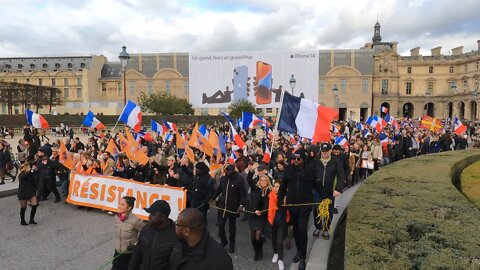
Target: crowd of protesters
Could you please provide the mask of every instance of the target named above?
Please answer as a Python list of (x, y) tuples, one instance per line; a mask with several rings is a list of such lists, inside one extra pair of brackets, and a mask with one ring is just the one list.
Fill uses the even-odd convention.
[[(231, 253), (235, 252), (237, 218), (243, 213), (249, 224), (251, 241), (254, 252), (254, 260), (262, 260), (264, 240), (270, 237), (274, 254), (272, 261), (284, 270), (283, 255), (284, 244), (289, 248), (293, 237), (297, 250), (293, 262), (298, 263), (298, 269), (306, 269), (308, 222), (312, 213), (316, 229), (312, 237), (330, 238), (330, 225), (333, 215), (337, 213), (335, 200), (346, 189), (358, 183), (383, 166), (402, 159), (426, 154), (480, 146), (479, 130), (470, 126), (464, 134), (457, 135), (449, 128), (433, 131), (421, 127), (420, 122), (412, 119), (403, 119), (382, 128), (381, 132), (362, 123), (348, 122), (336, 122), (329, 142), (315, 143), (294, 134), (280, 134), (274, 138), (255, 130), (237, 130), (246, 144), (245, 149), (239, 149), (231, 137), (230, 125), (215, 123), (208, 125), (207, 130), (227, 138), (223, 153), (217, 150), (218, 155), (210, 157), (198, 149), (194, 149), (194, 160), (185, 155), (183, 149), (178, 149), (175, 136), (170, 140), (165, 140), (166, 134), (151, 137), (138, 136), (141, 149), (148, 157), (148, 162), (142, 165), (126, 156), (125, 152), (111, 153), (106, 150), (111, 139), (121, 149), (118, 136), (108, 131), (87, 131), (88, 140), (83, 142), (73, 134), (73, 128), (59, 127), (55, 135), (69, 137), (48, 139), (44, 131), (38, 131), (29, 127), (24, 127), (24, 136), (17, 147), (18, 159), (22, 164), (19, 170), (19, 192), (21, 225), (36, 224), (34, 219), (39, 202), (47, 199), (52, 192), (57, 203), (62, 200), (56, 184), (57, 177), (61, 184), (61, 191), (65, 197), (68, 193), (69, 170), (59, 161), (59, 148), (63, 142), (75, 164), (72, 171), (84, 174), (109, 175), (152, 184), (181, 187), (187, 190), (187, 209), (182, 211), (175, 222), (169, 219), (170, 209), (167, 202), (159, 200), (145, 210), (151, 215), (147, 226), (131, 213), (136, 198), (124, 197), (120, 202), (116, 216), (115, 257), (112, 269), (232, 269), (232, 262), (225, 250)], [(0, 136), (0, 167), (1, 185), (10, 170), (12, 159), (10, 145)], [(216, 207), (218, 214), (215, 222), (218, 228), (218, 244), (206, 230), (208, 210)], [(320, 220), (317, 205), (327, 199), (332, 202), (328, 205), (328, 220)], [(193, 133), (194, 125), (190, 124), (169, 133), (177, 132), (187, 139)], [(31, 206), (30, 222), (26, 223), (25, 214), (27, 205)], [(211, 171), (212, 164), (221, 164), (219, 171)], [(341, 145), (334, 142), (342, 135), (346, 140)], [(266, 146), (271, 156), (266, 160)], [(229, 230), (228, 239), (225, 228), (227, 222)], [(16, 175), (9, 175), (14, 182)]]

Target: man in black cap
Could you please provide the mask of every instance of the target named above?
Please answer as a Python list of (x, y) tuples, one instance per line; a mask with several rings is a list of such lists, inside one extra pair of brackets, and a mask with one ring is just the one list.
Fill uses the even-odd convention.
[[(218, 211), (218, 218), (217, 225), (219, 228), (219, 234), (222, 246), (226, 246), (229, 244), (229, 252), (233, 253), (235, 248), (236, 226), (236, 219), (238, 216), (240, 211), (245, 204), (246, 198), (246, 192), (243, 180), (235, 170), (235, 165), (227, 164), (224, 169), (224, 173), (225, 175), (220, 178), (220, 184), (212, 198), (216, 199), (218, 197), (217, 205), (220, 209)], [(225, 226), (227, 219), (229, 222), (229, 242), (226, 240)]]
[[(326, 230), (323, 231), (322, 235), (324, 239), (329, 240), (329, 231), (332, 218), (333, 218), (334, 198), (339, 196), (343, 189), (345, 180), (345, 172), (341, 160), (335, 156), (330, 155), (332, 147), (330, 143), (322, 143), (321, 148), (321, 155), (316, 167), (316, 174), (315, 189), (320, 196), (320, 202), (326, 199), (330, 199), (331, 201), (329, 208), (329, 218), (326, 222)], [(320, 227), (321, 221), (315, 218), (315, 224), (317, 227), (317, 231)], [(313, 235), (319, 235), (316, 230)], [(336, 178), (336, 184), (334, 190), (334, 184)], [(318, 213), (314, 216), (318, 216)]]
[[(285, 170), (283, 179), (279, 189), (277, 206), (282, 207), (285, 196), (286, 196), (286, 204), (307, 204), (313, 202), (313, 193), (314, 183), (316, 178), (314, 166), (314, 163), (305, 163), (307, 156), (303, 149), (299, 149), (294, 154), (294, 164), (287, 167)], [(291, 220), (293, 227), (295, 241), (297, 249), (297, 253), (293, 259), (294, 264), (295, 263), (299, 262), (298, 270), (304, 270), (306, 267), (306, 255), (308, 239), (307, 228), (308, 230), (308, 221), (311, 211), (311, 206), (294, 206), (288, 208), (291, 216)]]
[(169, 269), (169, 259), (174, 246), (177, 240), (175, 234), (175, 226), (172, 220), (168, 218), (171, 211), (169, 204), (164, 200), (156, 200), (149, 208), (145, 208), (145, 211), (150, 214), (148, 223), (142, 230), (139, 235), (138, 242), (133, 252), (129, 267), (129, 270)]
[(223, 247), (211, 237), (205, 226), (203, 215), (200, 211), (194, 208), (186, 208), (180, 213), (176, 222), (176, 234), (179, 240), (173, 250), (170, 259), (171, 270), (233, 270), (232, 260)]

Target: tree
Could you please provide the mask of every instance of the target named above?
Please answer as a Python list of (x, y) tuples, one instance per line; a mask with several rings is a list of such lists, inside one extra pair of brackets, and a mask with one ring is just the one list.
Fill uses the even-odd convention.
[(233, 118), (239, 118), (242, 116), (242, 112), (250, 112), (255, 113), (255, 108), (254, 104), (249, 101), (245, 99), (241, 99), (241, 100), (231, 103), (231, 105), (229, 107), (230, 116)]
[(30, 104), (35, 105), (37, 111), (45, 105), (53, 106), (61, 104), (62, 100), (59, 94), (60, 90), (56, 88), (11, 82), (0, 82), (0, 103), (6, 105), (8, 109), (8, 114), (13, 114), (13, 107), (19, 105), (23, 105), (24, 108), (28, 108)]
[(142, 91), (139, 98), (139, 103), (143, 110), (144, 110), (158, 114), (167, 115), (181, 114), (186, 115), (193, 113), (192, 105), (185, 99), (170, 95), (163, 92), (157, 94), (147, 95)]

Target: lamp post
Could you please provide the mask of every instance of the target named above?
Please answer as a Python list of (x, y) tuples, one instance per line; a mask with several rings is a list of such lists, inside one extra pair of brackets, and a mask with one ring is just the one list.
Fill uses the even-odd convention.
[(128, 61), (130, 58), (130, 57), (126, 50), (126, 46), (122, 46), (122, 50), (118, 56), (120, 60), (121, 66), (123, 73), (123, 89), (124, 95), (123, 97), (124, 105), (126, 105), (126, 69)]
[(293, 74), (292, 74), (290, 79), (289, 82), (292, 92), (292, 95), (294, 95), (294, 89), (296, 85), (296, 80)]
[[(335, 83), (332, 89), (332, 91), (334, 98), (334, 107), (335, 111), (339, 114), (339, 112), (336, 111), (338, 111), (339, 95), (338, 88), (336, 84)], [(339, 118), (341, 117), (338, 115), (338, 119)]]

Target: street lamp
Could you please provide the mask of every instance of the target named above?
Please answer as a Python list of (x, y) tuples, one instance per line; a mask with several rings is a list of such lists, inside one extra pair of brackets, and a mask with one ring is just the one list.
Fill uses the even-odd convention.
[(122, 46), (122, 50), (118, 56), (120, 60), (121, 66), (123, 73), (123, 86), (124, 98), (123, 96), (124, 105), (126, 105), (126, 69), (128, 61), (130, 58), (130, 57), (126, 50), (126, 46)]
[(290, 79), (289, 82), (292, 92), (292, 95), (294, 95), (294, 89), (296, 85), (296, 80), (293, 74), (292, 74)]
[(336, 113), (337, 111), (339, 100), (339, 95), (338, 88), (336, 84), (335, 83), (332, 89), (332, 92), (334, 96), (334, 106)]

